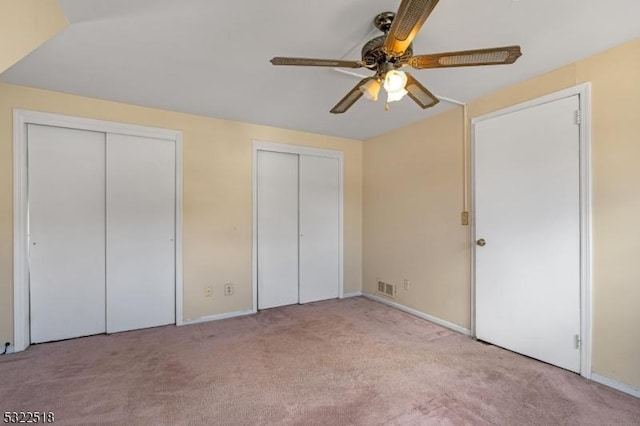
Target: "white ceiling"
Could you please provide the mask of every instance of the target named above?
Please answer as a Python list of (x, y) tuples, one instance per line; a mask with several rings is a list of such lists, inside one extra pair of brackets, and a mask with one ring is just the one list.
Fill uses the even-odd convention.
[[(378, 12), (397, 9), (400, 0), (273, 0), (269, 1), (195, 0), (59, 0), (72, 25), (1, 75), (1, 81), (58, 91), (209, 116), (358, 139), (365, 139), (425, 118), (454, 106), (444, 101), (434, 108), (423, 111), (408, 98), (391, 105), (391, 110), (385, 113), (382, 100), (375, 103), (362, 99), (343, 115), (333, 115), (328, 112), (357, 82), (357, 78), (325, 68), (295, 67), (273, 67), (268, 60), (274, 56), (296, 56), (359, 59), (360, 45), (377, 34), (371, 20)], [(524, 54), (514, 65), (436, 70), (415, 70), (411, 73), (435, 94), (463, 101), (469, 101), (501, 88), (543, 73), (640, 36), (640, 1), (631, 0), (441, 0), (413, 44), (416, 54), (520, 44)]]

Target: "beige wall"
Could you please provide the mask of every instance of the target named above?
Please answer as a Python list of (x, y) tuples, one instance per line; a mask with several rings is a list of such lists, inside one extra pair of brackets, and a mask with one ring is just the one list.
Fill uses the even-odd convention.
[[(470, 327), (469, 228), (460, 226), (459, 215), (462, 210), (462, 123), (460, 110), (455, 110), (367, 141), (364, 145), (364, 218), (363, 289), (373, 293), (376, 277), (398, 284), (398, 302), (465, 327)], [(593, 372), (640, 388), (640, 268), (636, 266), (640, 243), (633, 219), (640, 216), (640, 193), (637, 189), (640, 173), (637, 161), (640, 156), (640, 135), (637, 124), (640, 113), (640, 82), (637, 72), (640, 67), (640, 41), (639, 39), (469, 103), (469, 114), (471, 118), (587, 81), (592, 83), (593, 224)], [(404, 277), (411, 280), (411, 289), (407, 292), (401, 288)]]
[[(462, 210), (463, 171), (461, 162), (463, 150), (462, 137), (462, 114), (460, 109), (447, 112), (429, 120), (421, 122), (364, 142), (364, 191), (363, 290), (374, 293), (378, 280), (396, 284), (397, 288), (396, 302), (465, 327), (469, 326), (470, 319), (469, 262), (469, 230), (459, 225), (459, 215)], [(403, 279), (409, 279), (409, 291), (404, 290)]]
[(6, 70), (68, 25), (67, 20), (60, 7), (57, 0), (0, 0), (0, 74)]
[[(12, 249), (12, 109), (17, 108), (156, 127), (181, 130), (184, 135), (183, 152), (183, 209), (184, 319), (192, 319), (214, 314), (250, 309), (252, 302), (252, 139), (340, 150), (344, 152), (344, 279), (345, 293), (361, 291), (362, 242), (362, 142), (358, 141), (222, 120), (117, 103), (4, 84), (0, 84), (0, 342), (13, 341)], [(236, 288), (233, 296), (223, 296), (223, 284), (233, 282)], [(204, 286), (214, 284), (213, 298), (204, 298)]]
[(640, 168), (637, 163), (640, 158), (640, 134), (638, 124), (640, 113), (640, 40), (610, 51), (580, 63), (576, 70), (576, 82), (593, 81), (593, 169), (594, 313), (594, 371), (604, 375), (640, 387), (640, 268), (637, 263), (640, 252), (640, 232), (636, 225), (636, 218), (640, 217)]

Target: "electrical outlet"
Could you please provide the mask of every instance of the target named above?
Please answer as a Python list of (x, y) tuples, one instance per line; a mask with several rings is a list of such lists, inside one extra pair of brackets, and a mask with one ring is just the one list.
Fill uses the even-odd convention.
[(409, 290), (409, 285), (410, 283), (408, 279), (404, 279), (404, 290), (407, 291)]
[(233, 283), (226, 283), (224, 286), (224, 294), (225, 296), (229, 296), (233, 295)]
[(205, 297), (212, 297), (213, 287), (212, 285), (209, 285), (205, 286)]

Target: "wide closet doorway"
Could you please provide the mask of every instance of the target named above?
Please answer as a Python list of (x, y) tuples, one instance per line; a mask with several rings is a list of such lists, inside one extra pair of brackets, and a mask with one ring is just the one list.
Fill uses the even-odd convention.
[(26, 165), (24, 186), (26, 190), (26, 249), (28, 273), (26, 299), (25, 345), (105, 333), (112, 333), (176, 323), (176, 274), (177, 140), (138, 133), (130, 134), (98, 130), (100, 126), (90, 125), (88, 129), (28, 122), (24, 126), (24, 134)]
[(263, 143), (254, 145), (254, 194), (255, 198), (254, 223), (256, 229), (254, 245), (256, 275), (257, 309), (265, 309), (280, 306), (338, 298), (342, 290), (342, 152), (312, 149), (285, 145)]

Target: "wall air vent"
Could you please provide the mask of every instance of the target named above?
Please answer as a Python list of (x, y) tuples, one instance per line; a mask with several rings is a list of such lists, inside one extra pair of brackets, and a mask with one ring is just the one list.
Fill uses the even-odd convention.
[(395, 298), (396, 293), (395, 289), (395, 285), (381, 281), (378, 281), (378, 285), (377, 288), (378, 292), (392, 298)]

